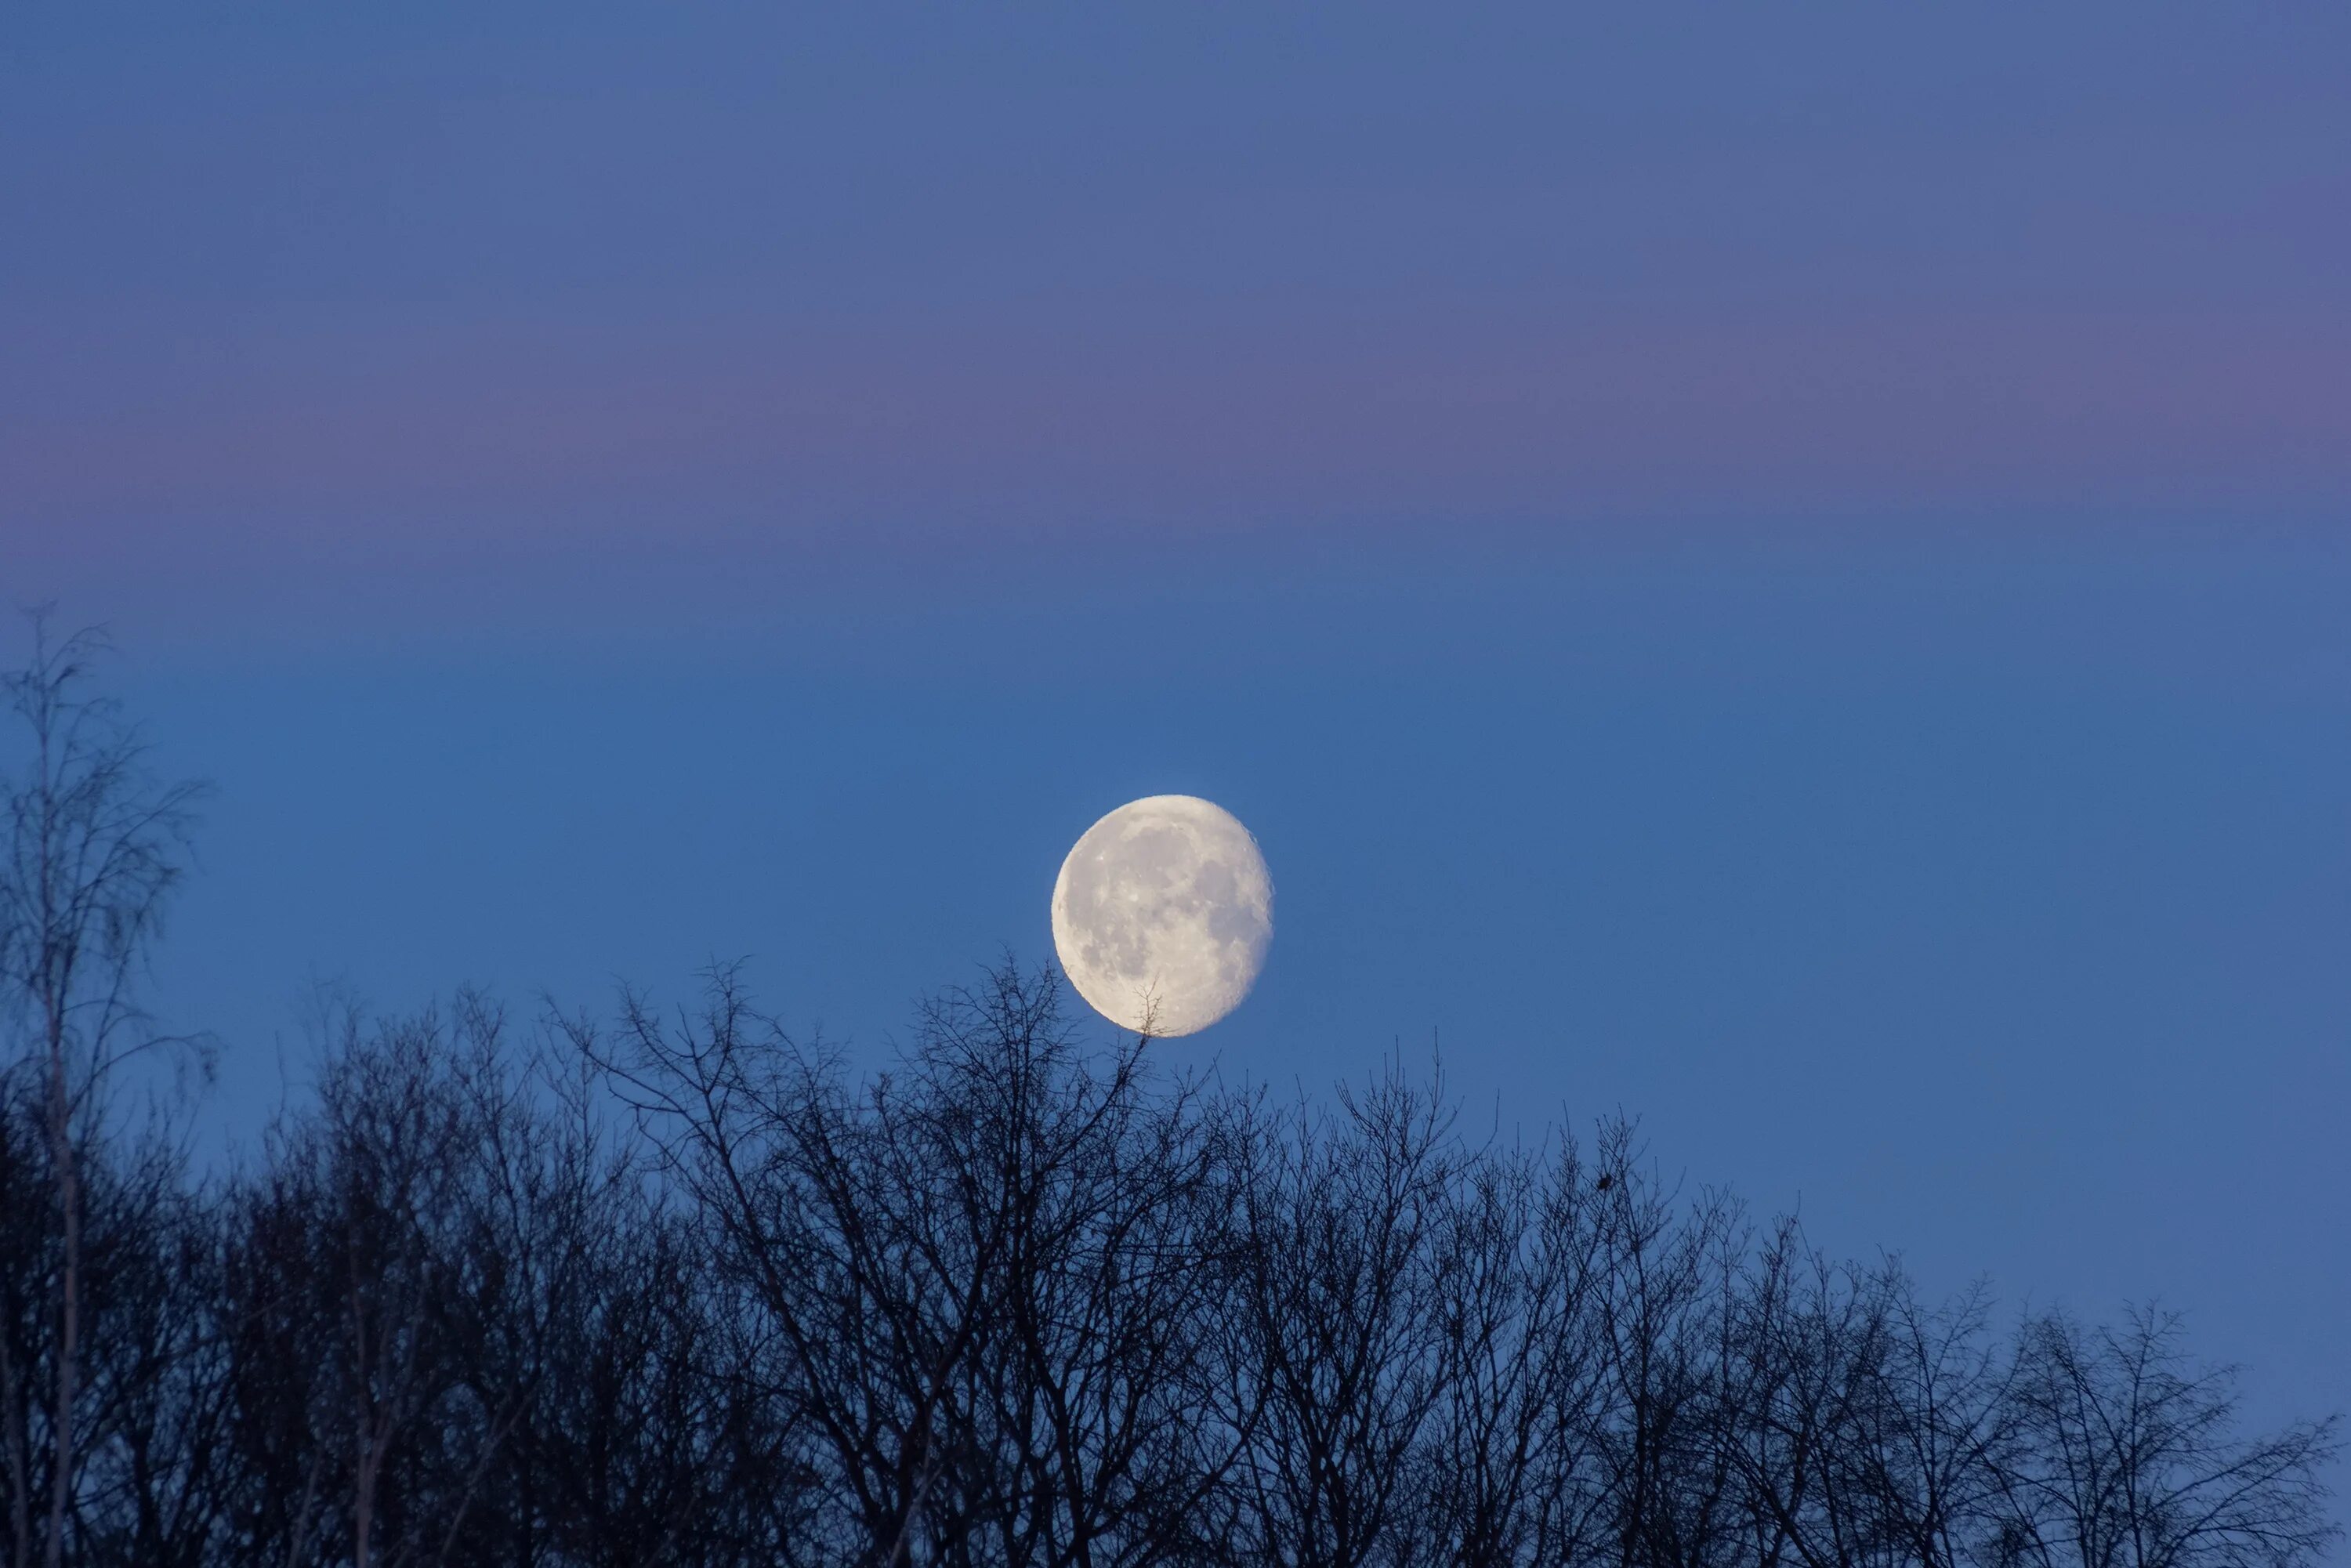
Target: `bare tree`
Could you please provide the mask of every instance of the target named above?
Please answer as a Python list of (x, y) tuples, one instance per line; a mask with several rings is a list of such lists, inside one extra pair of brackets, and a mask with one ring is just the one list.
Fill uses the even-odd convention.
[(2337, 1416), (2291, 1426), (2266, 1436), (2239, 1436), (2234, 1368), (2199, 1366), (2185, 1354), (2179, 1316), (2139, 1308), (2118, 1327), (2085, 1327), (2060, 1312), (2037, 1318), (2025, 1330), (2027, 1368), (2019, 1391), (2025, 1457), (2008, 1476), (2019, 1523), (2007, 1545), (2011, 1561), (2085, 1568), (2292, 1568), (2314, 1563), (2343, 1533), (2325, 1518), (2323, 1472), (2339, 1454)]
[(1598, 1241), (1596, 1313), (1608, 1371), (1596, 1446), (1609, 1491), (1610, 1559), (1628, 1568), (1666, 1568), (1708, 1563), (1727, 1526), (1733, 1473), (1726, 1457), (1708, 1440), (1709, 1360), (1717, 1352), (1722, 1250), (1737, 1216), (1728, 1198), (1708, 1192), (1684, 1214), (1674, 1193), (1644, 1170), (1635, 1126), (1620, 1119), (1604, 1124), (1594, 1158)]
[(2003, 1483), (2020, 1460), (2025, 1414), (2021, 1385), (2026, 1364), (2015, 1343), (1991, 1333), (1992, 1304), (1988, 1289), (1979, 1282), (1938, 1307), (1923, 1304), (1898, 1269), (1890, 1265), (1877, 1281), (1871, 1396), (1865, 1401), (1855, 1476), (1874, 1502), (1881, 1529), (1895, 1545), (1923, 1568), (1959, 1568), (1970, 1563), (2000, 1560), (2002, 1541), (2015, 1535), (2016, 1522)]
[(1440, 1082), (1416, 1083), (1393, 1061), (1362, 1091), (1343, 1087), (1327, 1121), (1306, 1106), (1257, 1118), (1239, 1157), (1247, 1240), (1243, 1321), (1255, 1396), (1240, 1482), (1247, 1552), (1257, 1561), (1301, 1568), (1354, 1568), (1377, 1561), (1411, 1561), (1432, 1551), (1425, 1427), (1452, 1371), (1437, 1274), (1451, 1189), (1462, 1165)]
[(1594, 1468), (1596, 1430), (1608, 1367), (1595, 1314), (1600, 1242), (1592, 1176), (1572, 1143), (1562, 1143), (1545, 1159), (1522, 1149), (1489, 1150), (1467, 1166), (1448, 1205), (1436, 1273), (1447, 1378), (1433, 1418), (1433, 1506), (1446, 1561), (1468, 1568), (1496, 1568), (1584, 1560), (1599, 1543), (1606, 1489)]
[[(76, 1471), (76, 1396), (82, 1352), (84, 1195), (78, 1163), (76, 1130), (99, 1117), (110, 1077), (121, 1062), (158, 1042), (135, 998), (135, 984), (170, 896), (182, 880), (198, 784), (159, 781), (146, 768), (144, 747), (110, 699), (91, 694), (92, 665), (107, 645), (95, 631), (52, 642), (45, 615), (35, 613), (30, 663), (0, 679), (30, 754), (5, 797), (8, 838), (0, 862), (0, 1018), (38, 1065), (59, 1230), (59, 1261), (48, 1438), (53, 1450), (41, 1554), (48, 1568), (62, 1562)], [(29, 1519), (11, 1518), (16, 1563), (29, 1563)], [(12, 1421), (12, 1441), (22, 1445), (25, 1422)], [(17, 1382), (14, 1369), (0, 1367), (0, 1378)], [(16, 1386), (12, 1406), (30, 1396)]]
[[(253, 1552), (292, 1564), (312, 1561), (334, 1541), (355, 1568), (453, 1561), (473, 1535), (498, 1537), (528, 1559), (535, 1542), (534, 1472), (509, 1463), (548, 1385), (562, 1376), (563, 1328), (590, 1290), (626, 1169), (602, 1158), (592, 1130), (569, 1130), (537, 1096), (496, 1009), (462, 994), (454, 1009), (367, 1026), (347, 1013), (324, 1064), (317, 1108), (279, 1126), (266, 1167), (245, 1189), (228, 1254), (238, 1378), (237, 1427), (251, 1484), (243, 1534)], [(495, 1503), (486, 1495), (494, 1473), (513, 1483)]]
[(480, 1561), (606, 1568), (656, 1563), (751, 1564), (805, 1560), (797, 1547), (817, 1525), (806, 1505), (815, 1491), (781, 1429), (769, 1424), (753, 1375), (757, 1347), (744, 1343), (688, 1217), (669, 1211), (633, 1186), (601, 1207), (588, 1277), (552, 1320), (546, 1366), (530, 1412), (490, 1490), (503, 1517)]
[(946, 992), (926, 1006), (908, 1067), (933, 1114), (970, 1131), (941, 1147), (977, 1213), (1008, 1217), (990, 1285), (987, 1332), (972, 1339), (959, 1372), (969, 1391), (970, 1445), (949, 1479), (964, 1490), (995, 1560), (1049, 1568), (1093, 1568), (1171, 1561), (1197, 1547), (1201, 1513), (1236, 1456), (1232, 1432), (1216, 1420), (1211, 1396), (1214, 1322), (1228, 1302), (1228, 1190), (1209, 1179), (1219, 1156), (1219, 1128), (1201, 1113), (1196, 1087), (1148, 1074), (1142, 1039), (1095, 1055), (1081, 1049), (1061, 1018), (1056, 977), (1023, 974), (1008, 962), (974, 987)]
[(853, 1088), (835, 1058), (801, 1048), (747, 1009), (730, 969), (717, 972), (703, 1012), (672, 1025), (632, 1001), (613, 1046), (576, 1024), (573, 1037), (605, 1071), (662, 1149), (664, 1171), (699, 1214), (758, 1354), (753, 1371), (782, 1414), (772, 1430), (809, 1459), (834, 1509), (797, 1543), (804, 1560), (990, 1562), (1040, 1568), (1164, 1561), (1186, 1549), (1233, 1451), (1208, 1414), (1207, 1370), (1224, 1212), (1211, 1180), (1218, 1146), (1189, 1086), (1147, 1090), (1139, 1039), (1096, 1057), (1079, 1047), (1062, 1017), (1057, 977), (1025, 974), (1007, 961), (975, 985), (934, 998), (893, 1069)]
[(84, 1178), (85, 1331), (81, 1342), (83, 1406), (77, 1421), (79, 1475), (74, 1489), (74, 1534), (82, 1562), (199, 1568), (214, 1550), (227, 1471), (223, 1437), (229, 1392), (221, 1336), (215, 1230), (205, 1191), (190, 1181), (179, 1144), (152, 1133), (86, 1150), (78, 1166)]
[(853, 1096), (822, 1050), (804, 1051), (751, 1008), (732, 969), (718, 969), (701, 1013), (671, 1023), (632, 997), (617, 1040), (609, 1045), (583, 1024), (570, 1024), (572, 1038), (635, 1113), (666, 1176), (699, 1215), (737, 1309), (754, 1319), (755, 1376), (778, 1410), (777, 1431), (816, 1460), (835, 1514), (812, 1531), (818, 1542), (839, 1542), (846, 1560), (880, 1565), (906, 1561), (920, 1541), (956, 1547), (974, 1522), (967, 1513), (942, 1514), (939, 1481), (968, 1438), (970, 1416), (956, 1375), (994, 1308), (988, 1288), (1009, 1220), (995, 1195), (958, 1185), (954, 1145), (972, 1132), (884, 1077)]
[(1883, 1349), (1881, 1281), (1831, 1263), (1806, 1246), (1793, 1219), (1782, 1219), (1751, 1253), (1737, 1247), (1726, 1250), (1704, 1361), (1706, 1446), (1733, 1479), (1731, 1513), (1744, 1552), (1759, 1563), (1791, 1561), (1813, 1568), (1880, 1561), (1884, 1542), (1862, 1465), (1867, 1414)]

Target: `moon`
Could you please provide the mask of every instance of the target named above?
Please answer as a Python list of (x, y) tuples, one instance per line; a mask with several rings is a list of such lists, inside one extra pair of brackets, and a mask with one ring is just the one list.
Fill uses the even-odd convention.
[(1272, 883), (1255, 839), (1234, 816), (1208, 800), (1186, 795), (1159, 795), (1133, 801), (1102, 817), (1080, 838), (1062, 863), (1051, 899), (1051, 933), (1064, 971), (1086, 1002), (1116, 1025), (1156, 1039), (1193, 1034), (1224, 1019), (1244, 1000), (1260, 973), (1271, 936)]

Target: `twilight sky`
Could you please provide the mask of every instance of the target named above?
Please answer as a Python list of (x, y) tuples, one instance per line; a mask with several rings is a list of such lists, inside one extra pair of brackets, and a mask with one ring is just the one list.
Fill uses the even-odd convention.
[(339, 975), (389, 1007), (469, 980), (593, 1003), (622, 975), (674, 992), (698, 962), (743, 953), (776, 1008), (880, 1051), (914, 994), (1010, 946), (1042, 959), (1052, 871), (1102, 810), (1155, 791), (1207, 795), (1258, 831), (1280, 889), (1278, 936), (1256, 998), (1184, 1055), (1314, 1085), (1438, 1036), (1458, 1087), (1507, 1125), (1638, 1111), (1667, 1166), (1802, 1212), (1832, 1248), (1903, 1249), (1934, 1286), (1989, 1270), (2013, 1299), (2178, 1303), (2274, 1409), (2351, 1405), (2340, 1330), (2351, 1264), (2351, 10), (2140, 3), (2013, 9), (1433, 7), (536, 7), (240, 8), (20, 5), (0, 31), (0, 593), (117, 628), (123, 683), (172, 763), (218, 781), (204, 862), (156, 977), (166, 1012), (226, 1040), (218, 1123), (249, 1132), (275, 1093), (306, 977)]

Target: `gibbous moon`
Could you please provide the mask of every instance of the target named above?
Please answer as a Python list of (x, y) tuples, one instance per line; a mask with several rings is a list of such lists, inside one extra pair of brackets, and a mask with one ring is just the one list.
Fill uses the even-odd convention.
[(1102, 817), (1079, 841), (1063, 862), (1051, 899), (1052, 933), (1063, 970), (1088, 1004), (1120, 1027), (1158, 1038), (1192, 1034), (1218, 1021), (1240, 1005), (1259, 975), (1271, 935), (1272, 884), (1254, 838), (1236, 818), (1210, 801), (1191, 796), (1164, 795), (1137, 800)]

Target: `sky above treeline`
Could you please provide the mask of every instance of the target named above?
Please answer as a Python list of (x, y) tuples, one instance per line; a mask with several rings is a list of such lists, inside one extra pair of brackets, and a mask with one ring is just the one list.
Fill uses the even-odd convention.
[(19, 7), (0, 34), (0, 592), (115, 628), (120, 684), (171, 767), (216, 780), (203, 861), (154, 978), (162, 1012), (223, 1038), (215, 1125), (247, 1137), (302, 1061), (299, 997), (319, 977), (403, 1009), (464, 981), (600, 1006), (623, 977), (681, 997), (696, 965), (741, 954), (775, 1009), (879, 1058), (914, 996), (1010, 948), (1042, 960), (1052, 872), (1095, 816), (1144, 793), (1205, 794), (1257, 831), (1279, 889), (1270, 968), (1239, 1014), (1171, 1054), (1310, 1088), (1434, 1041), (1482, 1126), (1641, 1113), (1667, 1166), (1802, 1213), (1833, 1249), (1903, 1250), (1936, 1286), (1990, 1271), (2013, 1301), (2166, 1299), (2279, 1410), (2351, 1405), (2339, 1324), (2351, 1275), (2351, 13), (2334, 6), (2103, 5), (1939, 12), (1860, 5), (1585, 14), (1570, 7), (400, 8)]

